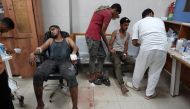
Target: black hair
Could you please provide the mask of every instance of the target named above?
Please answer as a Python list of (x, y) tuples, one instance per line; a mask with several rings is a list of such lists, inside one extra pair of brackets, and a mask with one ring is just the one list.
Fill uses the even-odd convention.
[(8, 17), (6, 17), (2, 19), (1, 22), (9, 29), (14, 29), (15, 26), (13, 20)]
[(152, 11), (149, 7), (148, 9), (145, 9), (142, 13), (142, 18), (144, 18), (148, 15), (152, 13), (153, 14), (154, 14), (153, 9)]
[(59, 29), (61, 28), (57, 25), (52, 25), (49, 27), (49, 31), (52, 27)]
[(120, 4), (116, 3), (112, 5), (111, 8), (112, 9), (116, 9), (116, 11), (120, 14), (122, 9), (121, 8)]
[(128, 17), (124, 17), (120, 19), (120, 24), (126, 23), (130, 23), (130, 19), (126, 18)]

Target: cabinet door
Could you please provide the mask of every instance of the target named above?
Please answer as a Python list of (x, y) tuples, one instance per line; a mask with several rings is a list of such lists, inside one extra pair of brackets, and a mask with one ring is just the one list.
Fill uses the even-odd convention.
[(37, 37), (36, 33), (35, 22), (33, 10), (32, 0), (6, 0), (8, 9), (8, 15), (12, 18), (13, 18), (16, 24), (16, 30), (15, 28), (16, 33), (15, 38), (26, 38), (31, 37), (31, 41), (32, 45), (31, 44), (31, 49), (34, 49), (37, 45), (38, 44), (37, 41)]
[(4, 6), (6, 7), (5, 10), (5, 16), (9, 16), (10, 17), (14, 20), (16, 28), (15, 26), (15, 28), (13, 36), (14, 42), (14, 48), (21, 48), (22, 50), (21, 54), (17, 54), (13, 60), (15, 65), (13, 65), (15, 70), (14, 72), (17, 74), (19, 74), (24, 77), (31, 77), (34, 71), (34, 67), (31, 67), (28, 62), (29, 56), (29, 55), (38, 45), (38, 41), (36, 32), (35, 21), (34, 15), (33, 8), (32, 0), (3, 0)]

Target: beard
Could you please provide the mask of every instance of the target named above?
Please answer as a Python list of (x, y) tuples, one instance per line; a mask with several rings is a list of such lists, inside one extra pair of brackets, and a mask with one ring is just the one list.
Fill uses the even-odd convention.
[(59, 36), (56, 34), (51, 33), (52, 38), (57, 38)]

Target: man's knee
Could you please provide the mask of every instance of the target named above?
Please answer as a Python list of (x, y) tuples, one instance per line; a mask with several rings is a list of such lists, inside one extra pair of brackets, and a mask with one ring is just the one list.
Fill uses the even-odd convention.
[(121, 63), (116, 63), (118, 64), (114, 64), (115, 69), (121, 69)]
[(100, 55), (99, 57), (101, 60), (105, 60), (106, 56), (106, 54), (102, 54), (104, 55)]
[(78, 86), (78, 81), (77, 83), (76, 75), (73, 73), (69, 73), (66, 78), (68, 83), (68, 85), (70, 88)]
[(97, 56), (93, 54), (94, 55), (90, 55), (90, 61), (95, 62), (97, 58)]
[(97, 56), (101, 59), (105, 59), (106, 57), (106, 53), (103, 49), (100, 53), (99, 51), (99, 56)]
[(33, 85), (38, 86), (39, 86), (43, 85), (44, 77), (42, 70), (39, 68), (38, 67), (33, 77)]

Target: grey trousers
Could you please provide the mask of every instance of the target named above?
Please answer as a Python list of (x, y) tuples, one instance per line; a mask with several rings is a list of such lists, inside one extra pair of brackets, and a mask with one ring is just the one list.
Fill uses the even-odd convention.
[[(131, 65), (135, 63), (135, 61), (132, 57), (128, 56), (127, 57), (124, 61), (122, 58), (123, 52), (116, 52), (116, 54), (111, 54), (111, 56), (114, 66), (114, 70), (116, 71), (114, 71), (116, 75), (117, 80), (120, 85), (123, 84), (124, 84), (122, 73), (122, 70), (121, 65), (122, 67), (121, 62), (123, 62), (125, 64), (131, 64)], [(125, 69), (127, 69), (126, 66)]]
[[(90, 73), (101, 72), (102, 72), (103, 68), (104, 61), (106, 57), (106, 53), (103, 47), (103, 45), (101, 41), (96, 41), (91, 39), (87, 37), (86, 36), (86, 40), (89, 52), (90, 57), (89, 64), (89, 69)], [(96, 65), (96, 60), (97, 62), (97, 68)]]

